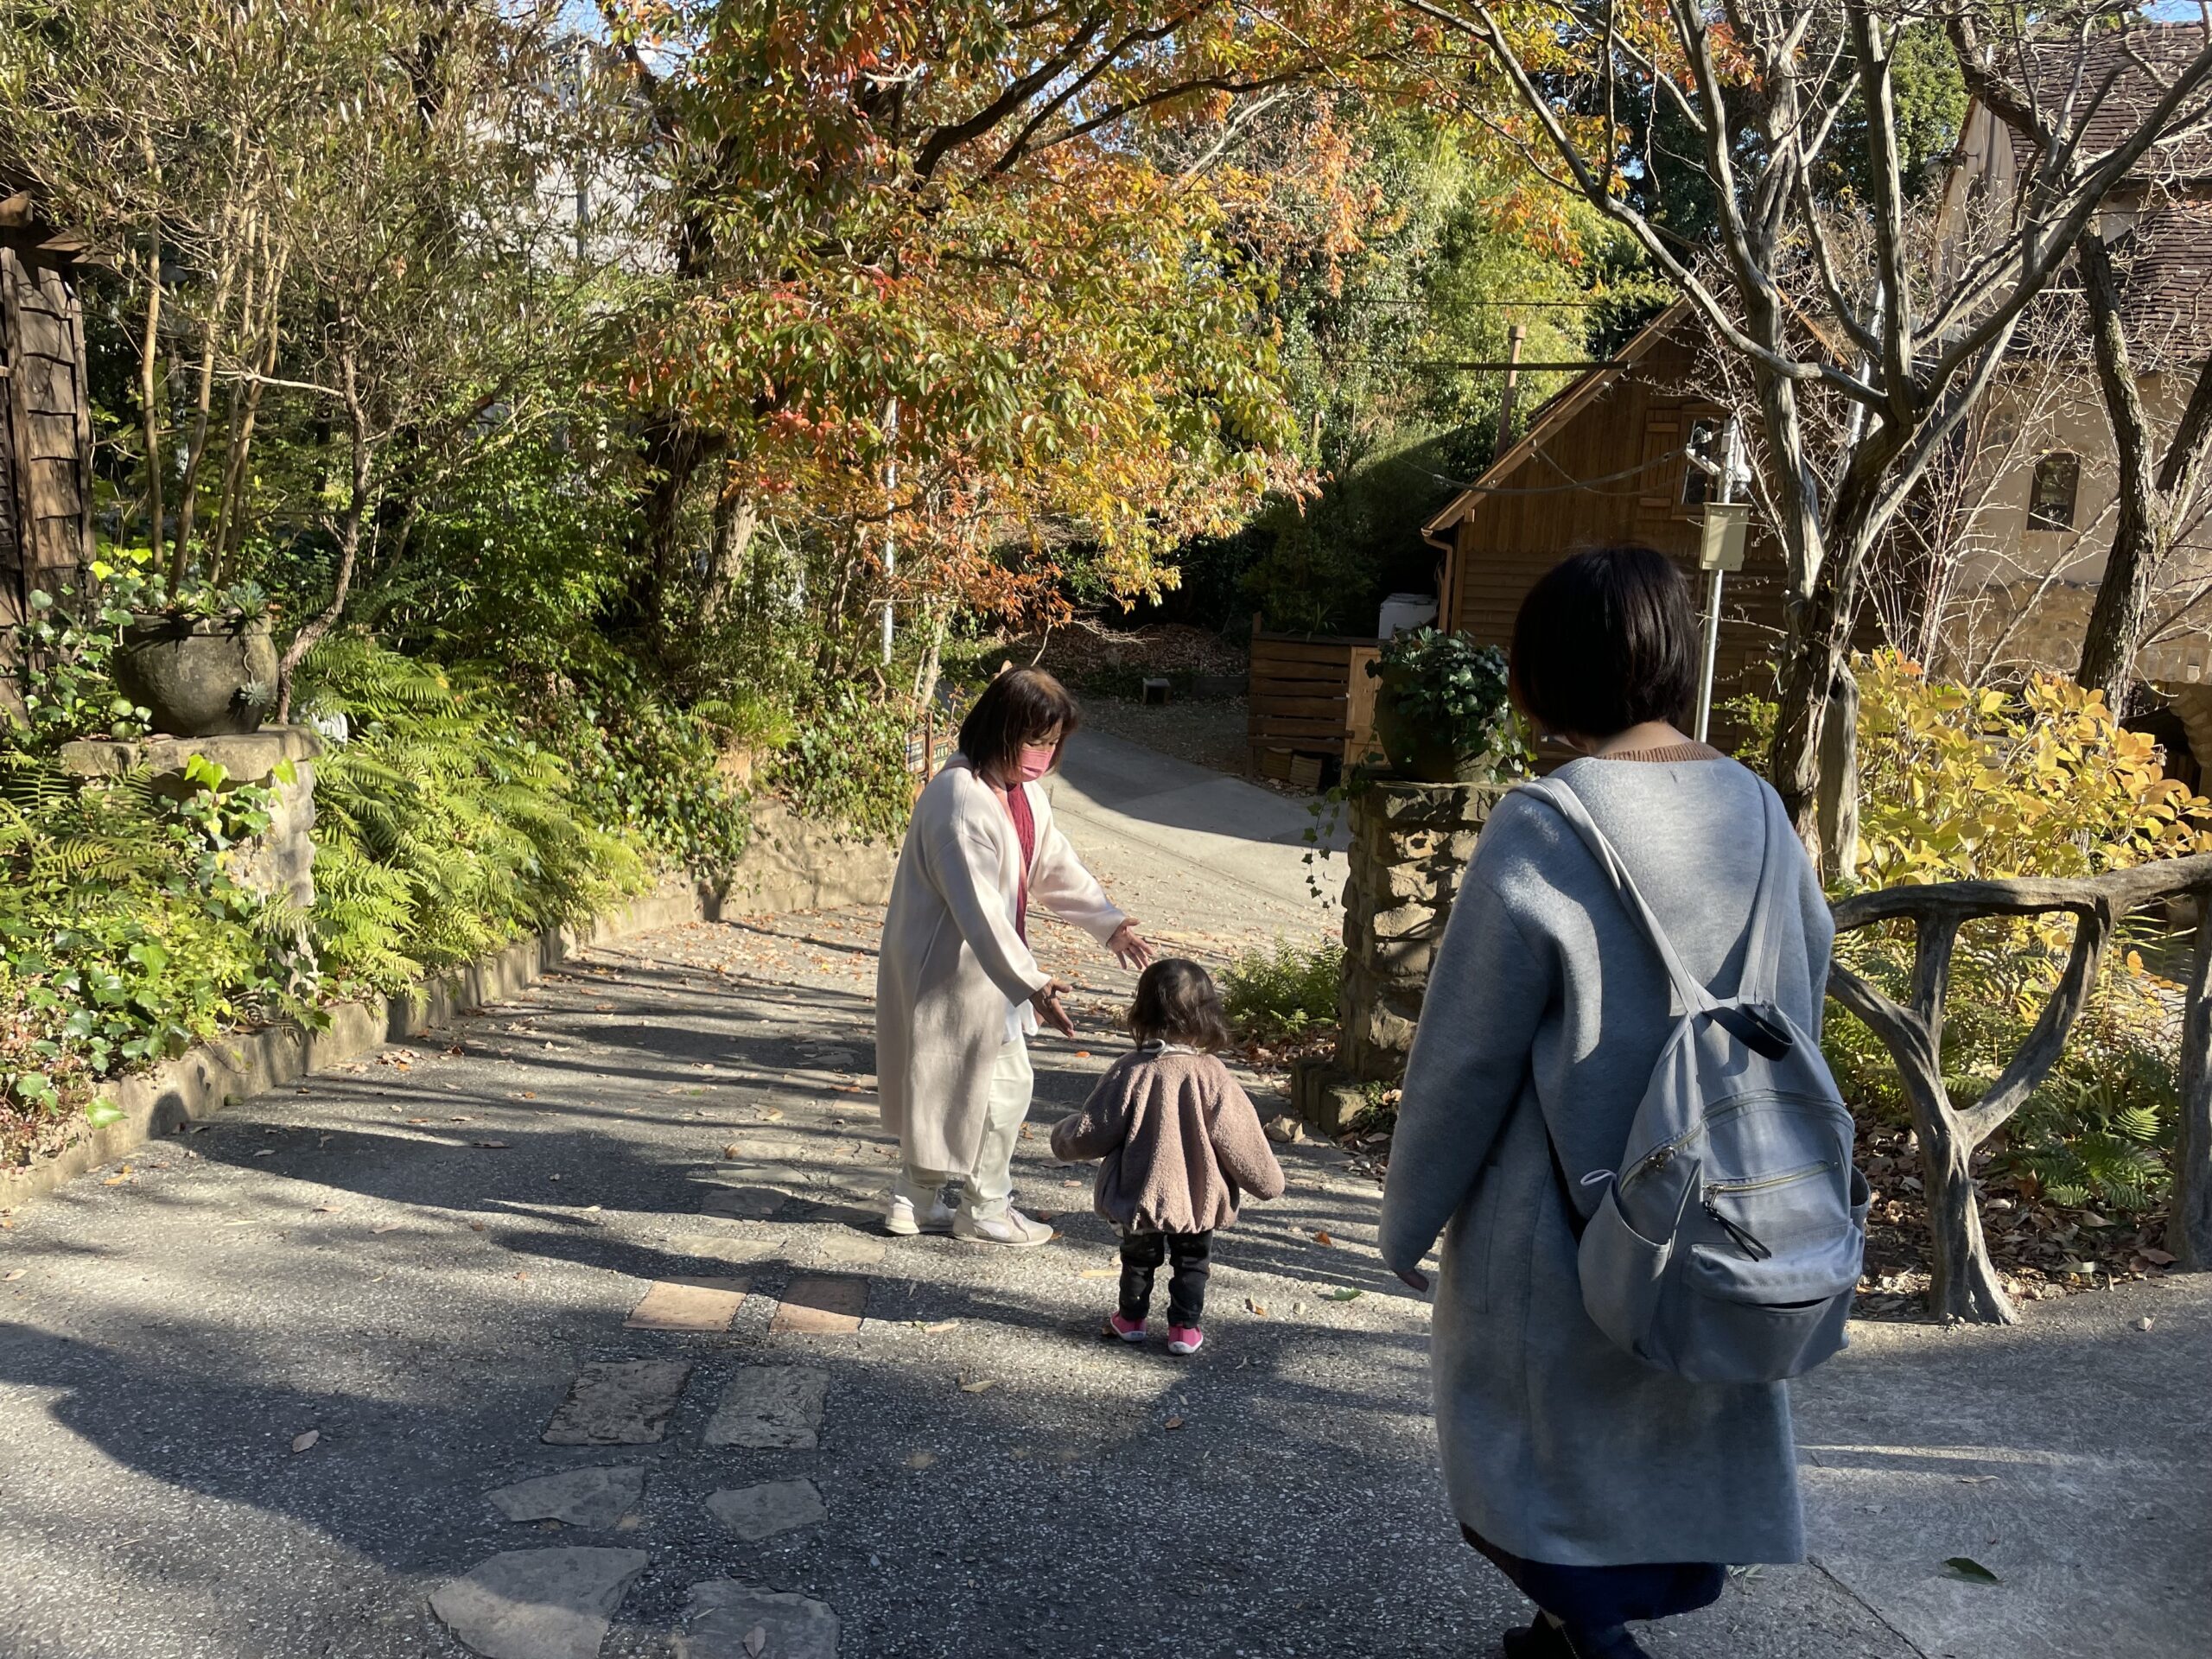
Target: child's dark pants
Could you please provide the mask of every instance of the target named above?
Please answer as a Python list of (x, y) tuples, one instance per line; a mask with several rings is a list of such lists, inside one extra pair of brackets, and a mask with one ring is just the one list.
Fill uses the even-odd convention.
[(1169, 1324), (1175, 1327), (1192, 1327), (1200, 1325), (1209, 1268), (1211, 1231), (1177, 1235), (1134, 1231), (1123, 1234), (1121, 1247), (1120, 1314), (1126, 1321), (1142, 1322), (1148, 1314), (1156, 1271), (1165, 1260), (1172, 1260), (1173, 1268), (1169, 1288)]

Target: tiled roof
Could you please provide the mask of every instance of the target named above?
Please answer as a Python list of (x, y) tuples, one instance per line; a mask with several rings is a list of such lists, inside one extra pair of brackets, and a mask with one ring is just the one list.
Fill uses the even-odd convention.
[[(2067, 132), (2080, 125), (2084, 132), (2080, 152), (2086, 156), (2110, 149), (2124, 140), (2206, 44), (2205, 27), (2200, 22), (2140, 25), (2094, 35), (2085, 44), (2069, 39), (2030, 41), (2021, 47), (2034, 103), (2044, 119)], [(2212, 135), (2201, 129), (2153, 147), (2134, 170), (2138, 175), (2171, 180), (2212, 178)], [(2034, 165), (2033, 148), (2016, 134), (2012, 142), (2023, 175)], [(2062, 118), (2069, 93), (2076, 99), (2075, 110)], [(2094, 101), (2085, 123), (2081, 111)]]
[(2147, 209), (2133, 227), (2112, 245), (2121, 284), (2121, 310), (2132, 350), (2144, 369), (2173, 358), (2201, 359), (2212, 343), (2212, 200), (2198, 198), (2171, 200)]

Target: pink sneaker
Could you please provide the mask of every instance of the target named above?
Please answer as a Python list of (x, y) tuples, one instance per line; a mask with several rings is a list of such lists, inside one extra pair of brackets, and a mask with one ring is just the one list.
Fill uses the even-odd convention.
[(1185, 1357), (1198, 1353), (1205, 1341), (1202, 1330), (1196, 1325), (1189, 1326), (1170, 1326), (1167, 1349), (1171, 1354)]
[(1130, 1344), (1141, 1344), (1147, 1340), (1147, 1326), (1146, 1322), (1127, 1320), (1116, 1312), (1109, 1315), (1102, 1335), (1111, 1337)]

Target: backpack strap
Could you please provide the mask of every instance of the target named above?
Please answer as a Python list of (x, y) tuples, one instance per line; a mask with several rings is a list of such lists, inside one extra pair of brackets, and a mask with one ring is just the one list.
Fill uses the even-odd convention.
[(1752, 784), (1760, 804), (1764, 841), (1761, 872), (1754, 897), (1746, 950), (1737, 995), (1739, 1000), (1773, 1002), (1777, 992), (1785, 876), (1792, 868), (1789, 849), (1796, 836), (1778, 797), (1754, 777)]
[[(1548, 804), (1573, 827), (1613, 884), (1630, 915), (1640, 923), (1662, 960), (1680, 1002), (1688, 1013), (1709, 1013), (1719, 1006), (1708, 989), (1688, 973), (1616, 850), (1571, 787), (1552, 779), (1523, 783), (1517, 791)], [(1766, 883), (1764, 870), (1761, 885), (1763, 893)]]

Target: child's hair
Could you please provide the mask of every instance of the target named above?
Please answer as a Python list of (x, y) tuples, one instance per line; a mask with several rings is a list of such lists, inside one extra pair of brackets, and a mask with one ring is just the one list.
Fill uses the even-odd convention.
[(1193, 961), (1164, 957), (1153, 963), (1141, 976), (1128, 1015), (1128, 1028), (1141, 1045), (1159, 1039), (1210, 1052), (1228, 1046), (1231, 1039), (1219, 992), (1205, 970)]

